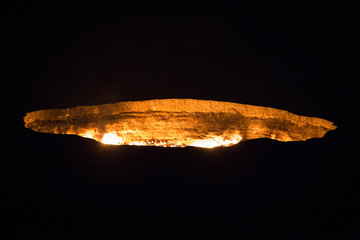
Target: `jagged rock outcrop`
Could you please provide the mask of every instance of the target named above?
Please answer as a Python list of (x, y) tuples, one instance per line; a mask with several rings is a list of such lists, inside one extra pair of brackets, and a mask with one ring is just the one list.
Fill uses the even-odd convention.
[(332, 122), (320, 118), (300, 116), (281, 109), (218, 101), (187, 99), (157, 99), (155, 100), (121, 102), (117, 103), (92, 106), (79, 106), (70, 108), (41, 110), (27, 113), (24, 119), (26, 127), (35, 131), (58, 134), (72, 134), (92, 138), (98, 141), (111, 144), (169, 146), (195, 146), (204, 147), (227, 146), (246, 140), (258, 138), (269, 138), (281, 141), (302, 141), (312, 138), (321, 138), (327, 132), (336, 128)]

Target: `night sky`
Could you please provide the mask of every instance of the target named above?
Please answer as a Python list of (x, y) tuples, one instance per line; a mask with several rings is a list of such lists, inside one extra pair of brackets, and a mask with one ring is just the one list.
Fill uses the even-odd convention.
[[(50, 5), (19, 3), (5, 7), (2, 24), (6, 63), (2, 72), (2, 115), (7, 125), (3, 126), (3, 139), (7, 141), (2, 161), (5, 179), (2, 197), (5, 202), (1, 215), (6, 219), (5, 235), (8, 239), (43, 238), (73, 238), (124, 239), (128, 236), (153, 237), (171, 239), (237, 239), (249, 235), (253, 237), (268, 236), (286, 237), (290, 239), (319, 238), (336, 235), (340, 239), (355, 239), (357, 232), (355, 221), (359, 219), (356, 195), (359, 189), (357, 183), (358, 160), (354, 152), (356, 142), (352, 141), (359, 105), (355, 98), (358, 91), (358, 57), (354, 6), (341, 6), (326, 4), (279, 6), (266, 5), (249, 8), (235, 2), (229, 4), (175, 4), (161, 5), (124, 3), (112, 4), (66, 5), (61, 3)], [(265, 139), (252, 140), (227, 148), (204, 149), (108, 146), (81, 137), (54, 135), (34, 132), (24, 127), (23, 118), (27, 112), (43, 109), (90, 105), (158, 98), (189, 98), (225, 101), (272, 107), (287, 110), (296, 114), (323, 118), (334, 122), (338, 129), (329, 133), (322, 139), (286, 143)]]

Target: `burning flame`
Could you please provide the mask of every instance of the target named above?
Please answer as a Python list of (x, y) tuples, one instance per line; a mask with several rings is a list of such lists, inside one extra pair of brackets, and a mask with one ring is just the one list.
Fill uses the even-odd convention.
[(239, 143), (242, 139), (238, 131), (232, 132), (226, 132), (220, 136), (208, 136), (201, 139), (176, 139), (173, 141), (163, 141), (154, 139), (150, 140), (131, 139), (127, 136), (128, 132), (124, 131), (121, 132), (113, 131), (106, 133), (100, 138), (96, 130), (88, 130), (83, 133), (78, 135), (87, 138), (93, 139), (99, 141), (104, 144), (109, 145), (122, 145), (145, 146), (149, 146), (172, 147), (182, 147), (189, 146), (205, 148), (212, 148), (221, 146), (226, 147)]
[(204, 139), (206, 140), (198, 140), (194, 142), (191, 144), (190, 145), (190, 146), (197, 147), (208, 148), (212, 148), (216, 147), (221, 146), (221, 143), (219, 143), (213, 140), (209, 139)]
[(102, 143), (110, 145), (120, 145), (124, 144), (124, 143), (123, 139), (116, 134), (116, 132), (112, 132), (108, 133), (104, 134), (104, 135), (101, 141)]
[(216, 137), (212, 139), (207, 139), (197, 140), (190, 144), (190, 146), (206, 148), (212, 148), (221, 146), (225, 146), (227, 147), (236, 144), (241, 141), (242, 137), (240, 135), (236, 134), (235, 134), (229, 139), (225, 139), (222, 137)]
[(94, 139), (94, 132), (92, 131), (87, 131), (86, 133), (81, 136), (83, 137), (93, 139)]

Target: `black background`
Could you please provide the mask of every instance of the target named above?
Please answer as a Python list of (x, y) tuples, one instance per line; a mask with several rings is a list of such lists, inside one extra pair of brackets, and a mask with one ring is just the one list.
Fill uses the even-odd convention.
[[(341, 239), (354, 239), (357, 233), (355, 221), (358, 217), (355, 201), (357, 158), (353, 153), (356, 142), (352, 141), (359, 106), (355, 99), (358, 74), (354, 71), (358, 64), (356, 44), (356, 14), (353, 6), (337, 6), (328, 4), (283, 6), (263, 5), (250, 8), (234, 3), (179, 4), (175, 3), (163, 5), (123, 3), (74, 5), (17, 3), (6, 7), (2, 23), (5, 42), (3, 46), (7, 64), (3, 65), (3, 116), (6, 122), (3, 138), (8, 144), (2, 161), (5, 174), (4, 195), (5, 236), (11, 239), (22, 239), (35, 236), (49, 239), (75, 237), (79, 238), (120, 239), (126, 236), (161, 237), (173, 239), (232, 239), (247, 236), (282, 236), (292, 239), (315, 237), (337, 236)], [(195, 148), (173, 149), (150, 147), (108, 146), (80, 137), (36, 133), (24, 128), (22, 118), (28, 112), (41, 109), (100, 104), (131, 100), (144, 100), (156, 98), (188, 98), (218, 100), (273, 107), (304, 115), (324, 118), (334, 122), (340, 128), (329, 133), (322, 139), (285, 143), (264, 139), (248, 141), (229, 148), (199, 149)]]

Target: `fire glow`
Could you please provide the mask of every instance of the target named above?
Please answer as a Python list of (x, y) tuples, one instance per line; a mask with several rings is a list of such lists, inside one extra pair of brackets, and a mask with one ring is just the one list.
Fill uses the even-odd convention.
[[(115, 131), (111, 132), (105, 133), (101, 139), (97, 139), (93, 130), (89, 130), (79, 136), (96, 140), (104, 144), (111, 145), (122, 145), (143, 146), (147, 146), (170, 147), (182, 147), (189, 146), (205, 148), (224, 147), (231, 146), (240, 142), (242, 138), (238, 132), (224, 137), (215, 137), (204, 139), (190, 139), (185, 142), (183, 140), (179, 140), (178, 142), (170, 144), (164, 141), (156, 141), (152, 140), (148, 141), (133, 141), (129, 139), (125, 141), (125, 138), (118, 135)], [(122, 133), (121, 135), (127, 135)]]
[(156, 100), (125, 102), (92, 106), (80, 106), (71, 108), (40, 110), (28, 113), (24, 116), (25, 126), (35, 131), (57, 134), (70, 134), (92, 139), (104, 144), (113, 145), (151, 146), (164, 147), (184, 147), (188, 146), (205, 148), (228, 147), (243, 141), (259, 138), (268, 138), (280, 141), (304, 141), (311, 138), (321, 138), (329, 131), (336, 128), (332, 122), (320, 118), (300, 116), (286, 111), (267, 107), (216, 101), (187, 99), (164, 99)]

